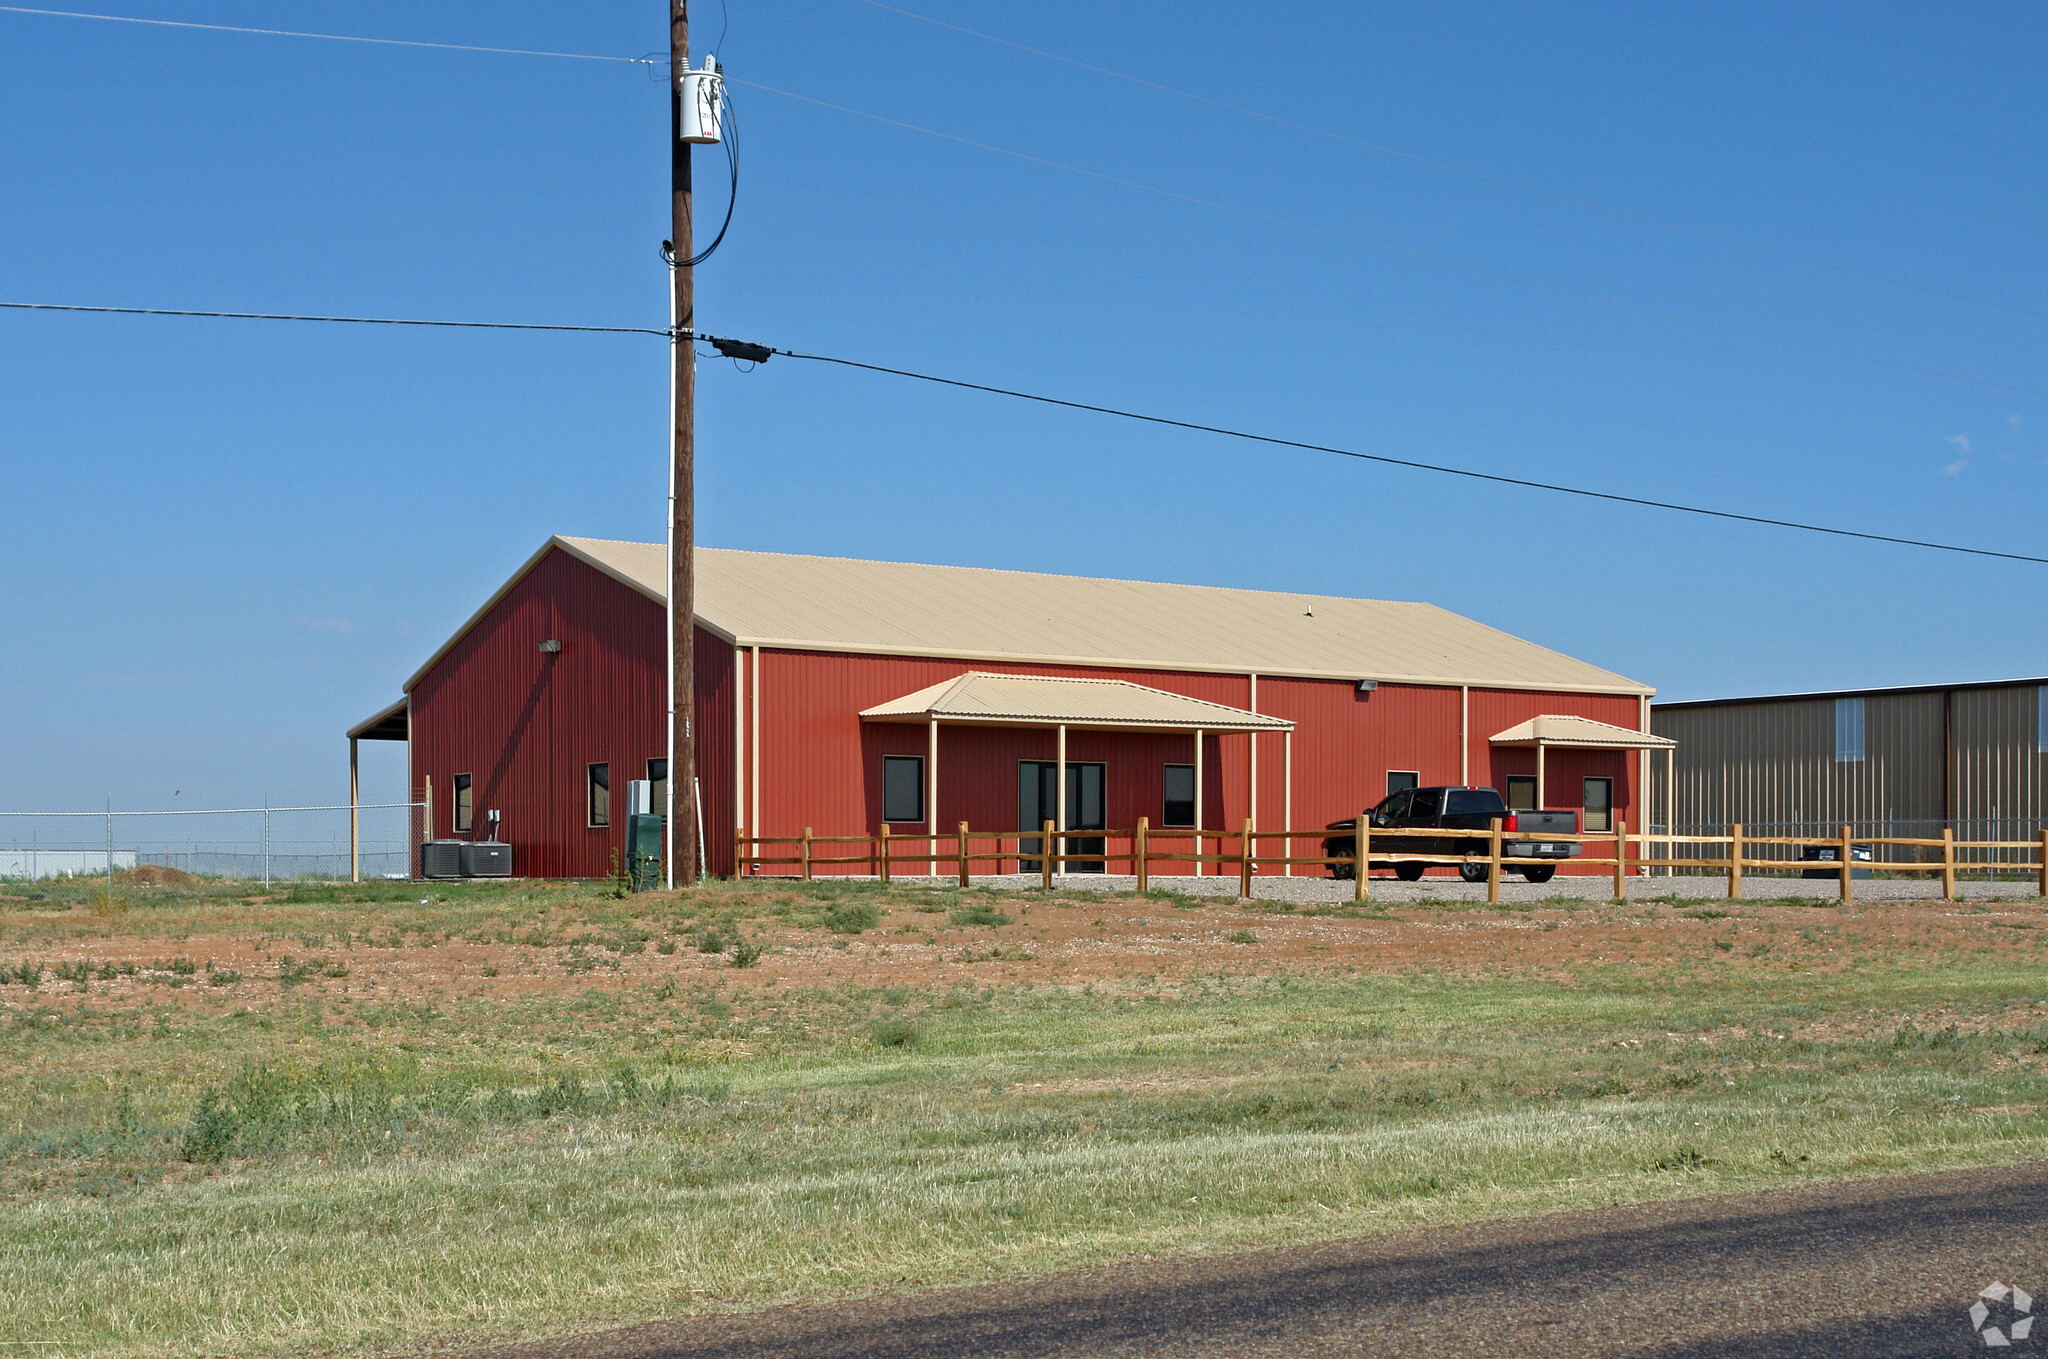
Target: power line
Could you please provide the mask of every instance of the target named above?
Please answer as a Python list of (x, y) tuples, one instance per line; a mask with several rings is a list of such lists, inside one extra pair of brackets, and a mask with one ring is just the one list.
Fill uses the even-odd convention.
[(874, 8), (1126, 82), (1410, 162), (1574, 206), (1735, 247), (1890, 285), (2040, 319), (2048, 319), (2048, 313), (1938, 288), (1642, 214), (1411, 153), (1139, 77), (872, 0), (860, 1)]
[(837, 357), (772, 348), (774, 354), (918, 380), (968, 390), (1208, 434), (1522, 488), (1811, 533), (2036, 564), (2048, 565), (2048, 557), (2009, 553), (1732, 512), (1513, 477), (1311, 443), (992, 386)]
[(399, 318), (307, 315), (81, 305), (0, 301), (0, 309), (94, 313), (128, 315), (311, 322), (448, 328), (627, 334), (644, 334), (670, 338), (670, 330), (642, 327), (591, 326), (463, 321)]
[(1825, 535), (2048, 566), (2048, 557), (2004, 552), (1739, 513), (1539, 481), (1313, 443), (1016, 390), (850, 359), (752, 343), (692, 330), (453, 321), (109, 307), (0, 301), (0, 308), (133, 315), (591, 333), (638, 334), (710, 343), (725, 356), (757, 364), (773, 354), (1145, 423), (1527, 489)]
[[(653, 59), (406, 40), (236, 26), (0, 5), (0, 12), (47, 17), (60, 17), (172, 28), (311, 39), (478, 53), (617, 62), (641, 65), (654, 65)], [(667, 65), (665, 56), (659, 64)]]
[(1498, 280), (1655, 316), (1844, 358), (2030, 395), (2048, 396), (2048, 390), (1948, 371), (1736, 325), (1497, 270), (1230, 205), (1021, 152), (747, 80), (727, 77), (728, 82), (902, 129), (1111, 184), (1277, 226)]

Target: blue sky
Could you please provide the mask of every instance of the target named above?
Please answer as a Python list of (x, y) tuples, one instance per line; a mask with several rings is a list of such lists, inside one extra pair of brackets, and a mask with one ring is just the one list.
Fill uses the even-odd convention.
[[(699, 273), (700, 325), (718, 333), (1346, 447), (1633, 494), (2043, 555), (2048, 419), (2046, 389), (2047, 273), (2046, 13), (2036, 5), (1476, 4), (1123, 5), (905, 0), (905, 9), (1415, 156), (2004, 307), (1898, 286), (1597, 211), (1167, 94), (848, 0), (729, 0), (723, 52), (742, 134), (742, 198), (729, 241)], [(336, 796), (345, 788), (344, 727), (390, 700), (416, 664), (551, 532), (649, 540), (661, 535), (667, 392), (661, 340), (0, 313), (0, 677), (3, 804), (63, 808)], [(1656, 685), (1667, 698), (2041, 674), (2041, 568), (1696, 520), (1221, 440), (778, 359), (747, 375), (717, 360), (700, 370), (700, 533), (713, 545), (1429, 600)], [(662, 87), (631, 65), (255, 37), (0, 13), (0, 299), (652, 326), (665, 323), (666, 115)], [(630, 57), (665, 46), (661, 5), (108, 3), (83, 8), (148, 17)], [(1297, 225), (1278, 225), (826, 109), (762, 85)], [(1564, 288), (1958, 376), (1913, 372), (1557, 292)], [(377, 750), (369, 794), (398, 795), (403, 766)], [(699, 158), (706, 214), (719, 207), (715, 158)], [(723, 20), (699, 0), (699, 51)]]

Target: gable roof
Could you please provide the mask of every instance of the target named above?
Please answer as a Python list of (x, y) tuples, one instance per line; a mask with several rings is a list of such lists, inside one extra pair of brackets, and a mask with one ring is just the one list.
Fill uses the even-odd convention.
[[(1030, 662), (1445, 685), (1649, 695), (1653, 688), (1429, 604), (959, 567), (699, 548), (695, 551), (697, 623), (738, 645), (987, 661)], [(549, 550), (563, 550), (659, 602), (666, 601), (666, 549), (663, 545), (555, 536), (406, 683), (408, 689)]]
[(990, 724), (1156, 730), (1285, 731), (1295, 727), (1292, 721), (1176, 694), (1121, 680), (969, 672), (860, 712), (862, 719), (901, 722), (934, 719)]

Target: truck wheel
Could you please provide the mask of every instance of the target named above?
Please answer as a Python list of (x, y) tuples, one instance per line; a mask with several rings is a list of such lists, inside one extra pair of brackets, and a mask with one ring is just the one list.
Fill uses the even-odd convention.
[(1394, 869), (1397, 878), (1406, 882), (1413, 882), (1421, 880), (1427, 868), (1427, 864), (1402, 862), (1395, 864)]
[(1525, 867), (1521, 871), (1526, 880), (1533, 884), (1541, 884), (1551, 880), (1555, 872), (1555, 867), (1550, 865)]
[(1459, 866), (1460, 877), (1467, 883), (1480, 883), (1488, 881), (1490, 865), (1466, 863)]
[(1333, 864), (1329, 866), (1332, 877), (1337, 880), (1351, 880), (1354, 876), (1354, 866), (1349, 864)]

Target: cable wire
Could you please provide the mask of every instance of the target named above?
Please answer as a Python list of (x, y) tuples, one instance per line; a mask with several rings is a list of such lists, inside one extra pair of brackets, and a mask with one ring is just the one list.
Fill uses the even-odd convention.
[(1906, 289), (2040, 319), (2048, 319), (2048, 313), (1921, 284), (1592, 201), (1415, 154), (1139, 77), (907, 10), (876, 0), (860, 0), (864, 5), (1095, 73), (1295, 130), (1524, 193), (1719, 243)]
[(325, 40), (416, 48), (553, 58), (647, 64), (651, 59), (433, 42), (248, 27), (1, 5), (0, 12), (46, 17), (60, 17), (184, 29)]
[(1021, 152), (762, 84), (728, 77), (728, 82), (891, 126), (1111, 184), (1277, 226), (1498, 280), (1743, 336), (1888, 367), (2030, 395), (2048, 396), (2048, 390), (1943, 370), (1732, 324), (1505, 272), (1222, 203)]
[(1526, 479), (1306, 442), (992, 386), (844, 358), (772, 348), (774, 354), (884, 374), (1022, 400), (1213, 435), (1522, 488), (1771, 527), (2048, 566), (2048, 558), (1833, 527), (1656, 500)]
[(644, 334), (689, 343), (705, 340), (729, 356), (777, 355), (1184, 430), (1486, 482), (1641, 507), (1846, 538), (2048, 566), (2048, 557), (2011, 553), (1707, 508), (1508, 476), (1284, 438), (1016, 390), (851, 359), (762, 345), (692, 330), (430, 320), (133, 308), (0, 301), (0, 308), (11, 309), (137, 315), (584, 333)]
[(0, 309), (73, 312), (149, 316), (186, 317), (449, 328), (590, 333), (641, 334), (671, 338), (670, 330), (642, 327), (592, 326), (462, 321), (399, 318), (335, 316), (102, 306), (0, 301)]

